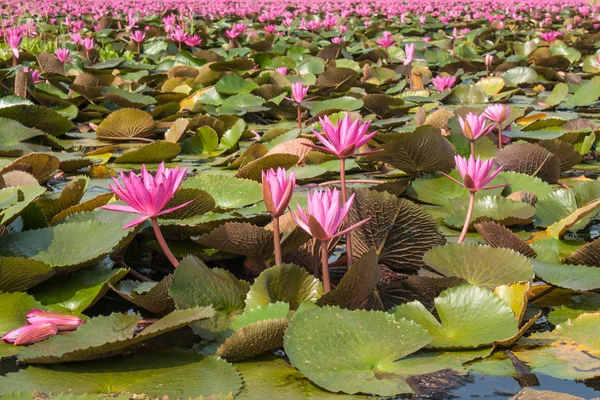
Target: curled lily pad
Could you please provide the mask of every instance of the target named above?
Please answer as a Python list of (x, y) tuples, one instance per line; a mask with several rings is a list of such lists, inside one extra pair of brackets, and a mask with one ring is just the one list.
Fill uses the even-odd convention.
[(125, 164), (129, 163), (133, 164), (140, 163), (159, 163), (165, 161), (170, 161), (176, 157), (182, 149), (177, 144), (166, 141), (157, 141), (150, 144), (147, 144), (141, 147), (125, 153), (116, 159), (115, 163)]
[(494, 247), (511, 249), (527, 257), (535, 257), (536, 255), (535, 251), (523, 240), (517, 236), (509, 229), (499, 224), (492, 222), (481, 222), (474, 225), (474, 226), (477, 231), (484, 239), (488, 245)]
[(503, 166), (504, 170), (509, 171), (513, 171), (538, 177), (544, 181), (550, 183), (556, 183), (560, 176), (560, 159), (552, 153), (539, 145), (531, 143), (521, 144), (518, 143), (505, 147), (496, 154), (496, 164)]
[(31, 153), (18, 158), (2, 168), (0, 171), (0, 176), (10, 171), (19, 170), (27, 172), (34, 176), (41, 184), (47, 181), (51, 178), (58, 168), (60, 163), (59, 159), (54, 155), (43, 153)]
[(174, 301), (168, 294), (169, 289), (172, 281), (172, 275), (168, 275), (159, 282), (122, 281), (115, 285), (109, 285), (113, 290), (121, 296), (132, 303), (137, 305), (158, 315), (165, 315), (174, 310)]
[(45, 264), (39, 261), (21, 257), (0, 257), (0, 291), (5, 292), (13, 292), (26, 290), (50, 278), (55, 273), (52, 267)]

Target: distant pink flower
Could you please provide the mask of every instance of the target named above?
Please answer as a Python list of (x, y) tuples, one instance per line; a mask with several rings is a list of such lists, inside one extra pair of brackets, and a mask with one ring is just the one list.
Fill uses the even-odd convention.
[(288, 71), (287, 67), (277, 67), (279, 68), (275, 68), (275, 71), (284, 76), (286, 76)]
[(309, 85), (305, 86), (300, 82), (295, 82), (291, 84), (292, 94), (292, 98), (286, 97), (286, 99), (295, 101), (298, 104), (302, 102), (306, 96), (310, 88), (310, 86)]
[(387, 49), (388, 48), (394, 45), (395, 42), (389, 31), (384, 31), (383, 33), (383, 37), (376, 40), (377, 43), (381, 46)]
[(544, 41), (551, 42), (555, 40), (560, 36), (562, 36), (562, 32), (558, 31), (550, 31), (548, 32), (544, 32), (540, 34), (540, 36)]
[(183, 180), (188, 168), (165, 168), (164, 163), (161, 163), (154, 177), (148, 172), (144, 164), (142, 168), (141, 178), (132, 172), (127, 176), (121, 171), (121, 178), (123, 185), (115, 178), (113, 178), (114, 185), (110, 184), (110, 189), (117, 195), (119, 199), (125, 202), (128, 206), (116, 205), (108, 205), (102, 206), (103, 209), (120, 212), (125, 212), (142, 215), (123, 227), (124, 230), (142, 223), (149, 219), (156, 218), (161, 215), (167, 214), (184, 207), (195, 200), (192, 200), (172, 208), (163, 210), (167, 203), (172, 199)]
[(434, 78), (431, 81), (435, 88), (440, 92), (442, 92), (453, 87), (456, 81), (456, 77), (452, 76), (438, 76)]
[(189, 35), (181, 28), (181, 26), (176, 26), (175, 28), (171, 29), (169, 36), (169, 38), (175, 42), (180, 43), (186, 42), (184, 41), (188, 39)]
[(89, 51), (93, 49), (96, 45), (93, 38), (89, 37), (86, 38), (81, 40), (81, 44), (84, 49), (84, 50)]
[(324, 190), (315, 189), (312, 193), (307, 193), (308, 203), (308, 208), (305, 212), (299, 205), (297, 211), (292, 214), (298, 226), (318, 240), (327, 241), (331, 238), (341, 236), (348, 232), (353, 230), (364, 224), (370, 220), (369, 218), (359, 222), (341, 231), (338, 231), (352, 205), (355, 196), (353, 193), (346, 203), (342, 206), (338, 190), (328, 188)]
[[(333, 154), (342, 159), (355, 155), (355, 151), (370, 141), (375, 136), (376, 132), (367, 133), (371, 122), (361, 123), (360, 119), (352, 121), (348, 113), (342, 117), (338, 119), (337, 124), (333, 124), (327, 116), (319, 119), (325, 135), (312, 131), (324, 146), (309, 145), (318, 150)], [(364, 153), (360, 155), (365, 155), (368, 153)]]
[(59, 48), (55, 50), (55, 54), (59, 60), (60, 61), (63, 63), (65, 63), (71, 61), (70, 54), (70, 50), (65, 48)]
[(486, 117), (482, 114), (483, 115), (478, 115), (474, 113), (468, 113), (464, 119), (459, 116), (458, 120), (464, 135), (469, 141), (473, 142), (490, 132), (494, 125), (487, 125)]
[(403, 65), (409, 65), (414, 61), (426, 61), (422, 59), (416, 59), (414, 58), (415, 48), (415, 43), (405, 44), (405, 48), (404, 50), (405, 54), (405, 58), (400, 60), (404, 61), (403, 62)]
[(427, 36), (423, 38), (423, 41), (427, 43), (431, 42), (431, 38)]
[(270, 168), (266, 173), (262, 171), (262, 187), (263, 197), (267, 211), (275, 218), (283, 215), (291, 199), (296, 183), (296, 177), (294, 172), (290, 172), (286, 178), (286, 170), (280, 167), (276, 171)]
[(471, 192), (476, 192), (480, 190), (485, 190), (500, 187), (506, 185), (494, 186), (487, 186), (501, 171), (503, 167), (501, 166), (492, 172), (494, 162), (493, 158), (485, 161), (481, 160), (478, 156), (476, 160), (471, 154), (468, 160), (456, 154), (455, 159), (457, 169), (462, 178), (464, 183), (459, 182), (450, 176), (446, 175), (448, 177)]
[(78, 326), (82, 325), (85, 322), (80, 318), (73, 315), (54, 312), (49, 312), (37, 309), (34, 309), (27, 313), (27, 319), (30, 324), (47, 323), (51, 323), (57, 327), (59, 331), (69, 331), (76, 330)]
[(40, 71), (35, 69), (31, 69), (28, 67), (23, 67), (22, 70), (24, 72), (31, 72), (31, 76), (33, 80), (34, 84), (44, 82), (44, 80), (42, 76)]
[(335, 37), (331, 39), (331, 42), (334, 44), (340, 44), (341, 42), (341, 38), (339, 37)]
[(276, 32), (277, 26), (273, 24), (272, 24), (264, 26), (264, 29), (267, 34), (274, 34)]
[(76, 44), (79, 44), (81, 41), (82, 37), (80, 33), (74, 33), (70, 35), (71, 41)]
[(48, 322), (46, 323), (41, 323), (24, 326), (11, 331), (2, 336), (2, 341), (8, 343), (16, 345), (29, 345), (37, 342), (42, 341), (54, 336), (58, 333), (58, 328), (53, 324)]
[(19, 58), (19, 47), (23, 39), (23, 34), (19, 28), (6, 28), (6, 39), (9, 46), (16, 60)]
[(493, 104), (495, 105), (488, 106), (484, 112), (484, 116), (490, 121), (498, 123), (503, 123), (507, 119), (509, 115), (511, 110), (510, 106), (502, 104)]
[(139, 43), (143, 42), (146, 36), (145, 32), (138, 30), (136, 30), (132, 32), (130, 36), (133, 41), (137, 43)]
[(490, 54), (486, 54), (484, 58), (485, 65), (489, 68), (492, 64), (494, 59), (494, 56)]

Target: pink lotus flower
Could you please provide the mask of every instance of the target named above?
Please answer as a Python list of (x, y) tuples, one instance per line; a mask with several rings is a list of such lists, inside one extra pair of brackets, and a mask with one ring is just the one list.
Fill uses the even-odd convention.
[(277, 27), (276, 25), (272, 24), (268, 25), (267, 25), (264, 27), (265, 33), (270, 34), (275, 34)]
[(443, 92), (447, 89), (449, 89), (454, 85), (456, 81), (456, 77), (452, 76), (438, 76), (434, 78), (431, 81), (434, 86), (439, 92)]
[(381, 46), (387, 49), (388, 48), (394, 45), (395, 42), (390, 32), (388, 31), (384, 31), (383, 33), (383, 37), (376, 40), (377, 43)]
[(44, 79), (40, 71), (35, 69), (31, 69), (28, 67), (23, 67), (22, 70), (24, 72), (31, 72), (31, 76), (34, 83), (35, 84), (44, 82)]
[(289, 177), (286, 177), (286, 169), (279, 167), (276, 171), (270, 168), (266, 173), (262, 171), (262, 186), (263, 198), (267, 209), (272, 217), (279, 217), (284, 213), (291, 199), (296, 181), (296, 177), (294, 172), (290, 172)]
[(93, 38), (89, 37), (86, 38), (81, 40), (81, 44), (84, 49), (84, 50), (89, 51), (93, 49), (96, 45)]
[(19, 28), (6, 28), (6, 39), (9, 46), (13, 54), (15, 59), (19, 59), (19, 47), (23, 39), (23, 34)]
[(478, 156), (476, 160), (471, 154), (469, 159), (456, 155), (455, 158), (457, 169), (463, 179), (464, 184), (459, 182), (450, 176), (446, 175), (448, 177), (471, 192), (476, 192), (480, 190), (486, 190), (505, 186), (507, 185), (491, 186), (487, 186), (501, 171), (503, 167), (501, 166), (493, 172), (492, 170), (495, 159), (492, 158), (483, 162)]
[(65, 48), (59, 48), (55, 50), (55, 54), (59, 60), (60, 61), (63, 63), (65, 63), (71, 61), (70, 54), (70, 50)]
[(486, 119), (485, 115), (478, 115), (474, 113), (468, 113), (465, 119), (459, 116), (458, 120), (464, 135), (469, 141), (473, 142), (490, 132), (494, 125), (486, 125)]
[(341, 231), (339, 229), (350, 209), (354, 199), (354, 194), (352, 194), (346, 203), (342, 207), (340, 200), (340, 195), (337, 189), (328, 189), (322, 190), (315, 189), (312, 194), (308, 192), (308, 211), (303, 210), (298, 204), (298, 211), (292, 214), (297, 224), (304, 230), (316, 239), (323, 241), (327, 241), (334, 237), (342, 236), (346, 233), (355, 229), (369, 221), (370, 217)]
[(505, 105), (501, 104), (495, 104), (486, 108), (483, 115), (489, 120), (495, 122), (499, 124), (503, 123), (509, 116), (511, 110), (510, 106)]
[(179, 26), (177, 26), (170, 31), (169, 38), (175, 42), (180, 43), (186, 42), (184, 41), (188, 39), (189, 35)]
[(184, 207), (194, 201), (192, 200), (172, 208), (163, 210), (167, 203), (172, 199), (183, 180), (187, 172), (187, 168), (180, 169), (176, 167), (172, 169), (164, 167), (164, 163), (161, 163), (154, 178), (149, 172), (143, 164), (141, 178), (132, 172), (127, 176), (121, 171), (121, 179), (124, 185), (121, 185), (117, 179), (113, 177), (114, 185), (109, 185), (110, 189), (123, 201), (127, 204), (127, 206), (117, 205), (105, 205), (100, 208), (119, 212), (125, 212), (142, 215), (122, 227), (125, 229), (138, 225), (144, 222), (148, 219), (154, 219), (161, 215), (167, 214)]
[(11, 331), (2, 336), (2, 342), (13, 344), (18, 346), (23, 345), (28, 345), (45, 340), (57, 334), (59, 330), (55, 325), (49, 322), (44, 323), (38, 323), (21, 327)]
[(192, 35), (186, 39), (184, 43), (188, 46), (190, 47), (194, 47), (198, 45), (202, 42), (202, 39), (197, 35)]
[[(344, 159), (354, 155), (356, 150), (369, 142), (376, 132), (366, 134), (370, 126), (370, 122), (362, 123), (359, 118), (352, 122), (350, 115), (346, 114), (334, 125), (327, 116), (319, 119), (324, 132), (324, 136), (313, 130), (315, 135), (324, 146), (310, 145), (310, 147), (335, 155), (341, 159)], [(371, 154), (375, 152), (361, 153), (361, 155)]]
[(339, 37), (335, 37), (331, 39), (331, 43), (336, 44), (340, 44), (341, 42), (341, 38)]
[(82, 37), (80, 33), (74, 33), (70, 35), (71, 41), (76, 44), (79, 44), (81, 41)]
[(139, 43), (143, 42), (146, 36), (145, 32), (138, 30), (134, 30), (130, 36), (133, 41), (137, 43)]
[(292, 98), (286, 97), (285, 98), (291, 101), (292, 100), (299, 104), (303, 101), (306, 96), (308, 92), (310, 87), (309, 85), (305, 86), (300, 82), (295, 82), (291, 85), (292, 93)]
[(490, 67), (492, 65), (494, 58), (494, 56), (490, 54), (486, 54), (484, 58), (484, 60), (486, 67)]
[(30, 324), (37, 324), (50, 323), (57, 327), (58, 331), (69, 331), (76, 330), (84, 321), (78, 317), (73, 315), (54, 312), (49, 312), (37, 309), (34, 309), (27, 313), (27, 319)]
[[(284, 76), (286, 76), (288, 71), (287, 67), (277, 67), (279, 68), (275, 68), (275, 71)], [(293, 88), (293, 85), (292, 86)]]
[(551, 42), (555, 40), (560, 36), (562, 36), (562, 32), (558, 31), (551, 31), (549, 32), (544, 32), (540, 34), (540, 37), (547, 42)]

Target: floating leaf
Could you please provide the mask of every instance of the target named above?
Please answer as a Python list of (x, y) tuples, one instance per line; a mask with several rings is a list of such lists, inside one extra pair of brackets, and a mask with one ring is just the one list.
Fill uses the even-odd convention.
[[(397, 320), (391, 315), (383, 312), (358, 310), (353, 311), (330, 307), (306, 309), (295, 315), (285, 335), (284, 346), (291, 363), (316, 384), (332, 392), (363, 393), (391, 396), (402, 393), (414, 392), (405, 380), (416, 372), (394, 362), (415, 352), (430, 343), (432, 339), (423, 328), (411, 322), (401, 319)], [(437, 367), (431, 366), (430, 372), (436, 371)]]
[(73, 393), (77, 394), (92, 393), (143, 393), (149, 396), (161, 398), (165, 395), (184, 398), (223, 393), (237, 393), (243, 386), (241, 377), (234, 367), (223, 360), (171, 349), (163, 351), (121, 359), (116, 364), (114, 359), (89, 363), (64, 364), (53, 366), (31, 366), (25, 370), (0, 378), (0, 394), (10, 393), (17, 386), (20, 390), (31, 393), (35, 390), (47, 393)]
[(512, 337), (518, 332), (517, 319), (511, 308), (506, 305), (501, 299), (488, 290), (477, 286), (464, 285), (448, 289), (435, 299), (435, 307), (440, 319), (439, 322), (422, 304), (417, 301), (399, 306), (393, 311), (395, 317), (415, 322), (425, 328), (433, 338), (430, 347), (455, 348), (472, 348), (489, 345), (496, 341)]
[[(499, 196), (484, 196), (482, 197), (476, 196), (475, 202), (470, 222), (470, 226), (482, 220), (494, 220), (505, 226), (515, 225), (529, 223), (535, 212), (535, 208), (529, 204), (519, 201), (512, 200)], [(445, 219), (445, 223), (450, 226), (456, 228), (462, 228), (465, 222), (469, 206), (465, 206), (451, 212)]]
[(211, 195), (215, 201), (218, 207), (225, 209), (231, 209), (250, 205), (258, 202), (262, 200), (262, 188), (260, 184), (254, 181), (247, 179), (242, 179), (224, 175), (206, 174), (201, 174), (184, 180), (181, 188), (188, 188), (199, 189)]
[(26, 290), (50, 278), (54, 273), (53, 268), (43, 263), (38, 261), (20, 257), (0, 257), (0, 292), (14, 292)]
[(148, 144), (134, 150), (127, 152), (120, 156), (115, 161), (115, 163), (120, 164), (154, 163), (159, 163), (165, 161), (170, 161), (178, 155), (181, 150), (178, 144), (165, 141), (155, 141), (155, 142)]
[(534, 222), (536, 226), (547, 227), (555, 223), (568, 216), (573, 212), (577, 210), (577, 203), (573, 191), (565, 189), (559, 189), (544, 197), (540, 198), (535, 206), (536, 210), (536, 213), (534, 217)]
[(258, 321), (243, 327), (237, 330), (218, 347), (215, 356), (231, 361), (236, 361), (255, 357), (264, 353), (277, 349), (283, 345), (283, 339), (285, 331), (288, 326), (288, 320), (284, 318), (282, 319), (270, 319)]
[[(4, 293), (0, 292), (0, 335), (2, 335), (27, 324), (26, 314), (33, 309), (42, 309), (42, 305), (31, 296), (23, 292), (11, 293)], [(9, 344), (0, 343), (0, 357), (8, 357), (18, 353), (19, 348)]]
[(597, 199), (584, 206), (579, 208), (569, 215), (548, 227), (546, 231), (551, 237), (559, 239), (569, 230), (575, 226), (579, 222), (586, 217), (597, 210), (600, 206), (600, 199)]
[(168, 292), (172, 281), (172, 275), (168, 275), (160, 281), (152, 284), (148, 288), (148, 282), (129, 281), (122, 281), (117, 285), (110, 285), (112, 289), (122, 297), (130, 302), (154, 313), (158, 315), (165, 315), (173, 311), (175, 307), (173, 299), (169, 296)]
[(537, 72), (533, 69), (528, 67), (516, 67), (510, 69), (502, 74), (501, 76), (505, 81), (507, 85), (512, 86), (517, 86), (523, 84), (532, 83), (536, 82), (538, 76)]
[(519, 281), (529, 281), (533, 279), (533, 269), (531, 263), (527, 258), (512, 250), (472, 244), (447, 244), (430, 249), (423, 257), (424, 262), (435, 271), (447, 277), (453, 276), (465, 279), (468, 283), (492, 289), (500, 285), (504, 285)]
[(249, 179), (260, 182), (262, 178), (262, 172), (272, 168), (274, 169), (281, 167), (285, 169), (289, 169), (297, 163), (299, 159), (298, 155), (288, 154), (269, 154), (251, 162), (242, 167), (236, 172), (235, 177), (238, 178)]
[(600, 288), (600, 268), (581, 265), (574, 265), (554, 264), (537, 260), (532, 260), (533, 266), (536, 275), (545, 281), (556, 286), (581, 291), (593, 290)]
[(136, 138), (149, 136), (154, 128), (155, 124), (151, 115), (144, 111), (135, 109), (121, 109), (110, 114), (97, 128), (96, 133), (98, 139), (113, 140), (128, 140)]
[(115, 313), (108, 316), (100, 316), (92, 318), (68, 335), (57, 335), (47, 340), (28, 347), (22, 350), (19, 355), (20, 360), (27, 363), (47, 363), (68, 362), (97, 359), (124, 353), (127, 349), (152, 338), (173, 330), (186, 326), (194, 322), (211, 317), (214, 312), (211, 307), (199, 307), (175, 311), (150, 325), (134, 336), (140, 318), (137, 314), (130, 315)]
[(488, 245), (497, 248), (505, 248), (513, 250), (527, 257), (535, 257), (536, 255), (535, 251), (523, 240), (517, 236), (509, 229), (499, 224), (492, 222), (481, 222), (474, 225), (474, 226), (477, 231), (483, 238)]
[(530, 143), (521, 144), (518, 143), (505, 147), (496, 154), (496, 164), (503, 166), (505, 171), (513, 171), (538, 177), (544, 181), (550, 183), (556, 183), (560, 176), (560, 159), (551, 152), (536, 144)]
[(360, 109), (364, 104), (362, 100), (347, 96), (342, 97), (319, 101), (305, 101), (303, 104), (311, 110), (311, 115), (315, 116), (325, 111), (352, 111)]

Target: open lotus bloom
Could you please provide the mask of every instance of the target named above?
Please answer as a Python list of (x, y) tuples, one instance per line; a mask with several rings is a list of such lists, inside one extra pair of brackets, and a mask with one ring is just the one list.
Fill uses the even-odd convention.
[(493, 170), (494, 160), (493, 158), (483, 161), (478, 156), (476, 160), (472, 155), (467, 159), (456, 154), (455, 159), (457, 169), (462, 178), (464, 183), (462, 183), (445, 174), (444, 175), (460, 185), (472, 192), (476, 192), (480, 190), (486, 190), (505, 186), (507, 185), (487, 186), (501, 171), (503, 167), (501, 166), (495, 170)]
[(495, 104), (486, 108), (483, 115), (491, 121), (498, 123), (502, 123), (507, 119), (510, 114), (511, 109), (510, 106), (502, 104)]
[(474, 113), (468, 113), (464, 119), (459, 115), (458, 120), (464, 135), (468, 140), (472, 142), (487, 134), (493, 129), (493, 125), (487, 125), (487, 120), (484, 114), (478, 115)]
[(24, 326), (11, 331), (7, 333), (2, 337), (2, 341), (8, 343), (16, 345), (27, 345), (42, 341), (56, 335), (59, 331), (58, 327), (52, 323), (48, 322), (38, 323)]
[(114, 184), (109, 185), (110, 189), (117, 195), (120, 200), (124, 201), (128, 205), (110, 205), (102, 206), (103, 209), (120, 212), (126, 212), (142, 215), (123, 227), (124, 230), (142, 223), (151, 218), (156, 218), (161, 215), (167, 214), (184, 207), (195, 201), (192, 200), (168, 209), (164, 209), (168, 202), (172, 199), (183, 180), (187, 172), (187, 168), (165, 168), (164, 163), (161, 163), (154, 177), (149, 173), (143, 164), (141, 178), (132, 172), (127, 177), (122, 171), (121, 174), (122, 185), (117, 178), (113, 178)]
[(34, 309), (27, 313), (27, 319), (30, 324), (35, 324), (50, 323), (57, 327), (58, 331), (67, 331), (76, 330), (78, 326), (82, 325), (85, 322), (80, 318), (73, 315), (54, 312), (49, 312), (37, 309)]
[(324, 190), (315, 189), (312, 193), (307, 193), (308, 201), (308, 207), (307, 211), (303, 210), (298, 204), (298, 210), (292, 214), (298, 225), (317, 240), (326, 241), (334, 237), (341, 236), (352, 230), (357, 228), (370, 220), (369, 218), (359, 222), (343, 230), (338, 232), (342, 224), (352, 205), (354, 198), (354, 194), (350, 196), (345, 205), (341, 204), (340, 194), (336, 188), (332, 190), (328, 188)]
[[(285, 98), (291, 101), (294, 101), (299, 104), (303, 101), (307, 94), (310, 88), (309, 84), (305, 86), (300, 82), (295, 82), (291, 85), (292, 93), (292, 98), (286, 97)], [(286, 71), (287, 73), (287, 68)]]
[(284, 213), (291, 199), (295, 187), (296, 179), (295, 173), (291, 172), (287, 178), (286, 175), (286, 169), (279, 167), (276, 171), (270, 168), (266, 173), (262, 171), (262, 184), (263, 198), (267, 209), (273, 217), (279, 217)]
[(439, 92), (443, 92), (444, 90), (452, 88), (456, 81), (456, 77), (452, 76), (437, 76), (430, 81)]
[[(367, 133), (371, 122), (361, 123), (360, 119), (352, 120), (348, 114), (346, 114), (336, 122), (337, 124), (332, 123), (327, 116), (320, 118), (320, 122), (323, 128), (324, 135), (317, 132), (313, 131), (315, 135), (324, 146), (310, 145), (309, 146), (321, 151), (336, 155), (340, 158), (344, 159), (354, 155), (356, 150), (371, 140), (375, 136), (376, 132)], [(375, 153), (377, 151), (372, 151), (359, 154), (364, 155)]]

